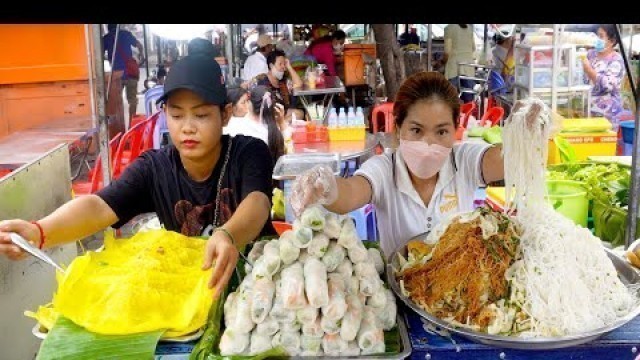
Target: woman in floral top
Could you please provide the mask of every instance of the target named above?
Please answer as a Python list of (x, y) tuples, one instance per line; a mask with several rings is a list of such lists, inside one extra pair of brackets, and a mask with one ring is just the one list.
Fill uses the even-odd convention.
[(618, 127), (616, 115), (623, 110), (620, 88), (625, 74), (625, 70), (622, 56), (613, 49), (617, 44), (614, 25), (608, 24), (604, 24), (599, 26), (597, 32), (598, 38), (595, 43), (594, 49), (589, 51), (586, 58), (583, 59), (584, 72), (587, 78), (593, 85), (592, 93), (591, 114), (594, 116), (604, 116), (611, 122), (615, 131)]

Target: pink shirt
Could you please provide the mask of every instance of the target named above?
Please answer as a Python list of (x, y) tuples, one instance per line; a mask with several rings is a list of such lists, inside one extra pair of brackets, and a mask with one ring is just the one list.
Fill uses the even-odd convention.
[(333, 53), (333, 46), (331, 40), (325, 40), (313, 44), (305, 51), (305, 55), (311, 55), (315, 57), (318, 63), (326, 64), (327, 68), (327, 71), (330, 76), (337, 76), (335, 67), (336, 61), (335, 57)]

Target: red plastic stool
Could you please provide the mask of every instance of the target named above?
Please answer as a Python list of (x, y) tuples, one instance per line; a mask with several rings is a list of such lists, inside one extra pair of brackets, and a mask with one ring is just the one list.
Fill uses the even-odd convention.
[(502, 119), (504, 115), (504, 109), (501, 107), (497, 106), (489, 109), (485, 113), (482, 117), (481, 121), (481, 125), (484, 126), (488, 125), (493, 126), (497, 125)]
[(393, 102), (388, 102), (375, 106), (372, 111), (372, 123), (373, 133), (376, 133), (380, 131), (379, 126), (379, 115), (382, 115), (384, 122), (384, 129), (387, 133), (395, 131), (395, 119), (393, 115)]
[(459, 126), (461, 126), (465, 129), (467, 127), (469, 118), (477, 108), (476, 104), (472, 102), (467, 103), (463, 104), (460, 107), (460, 113)]
[(145, 114), (135, 114), (131, 119), (130, 121), (129, 128), (131, 128), (133, 127), (140, 122), (145, 121), (147, 118)]

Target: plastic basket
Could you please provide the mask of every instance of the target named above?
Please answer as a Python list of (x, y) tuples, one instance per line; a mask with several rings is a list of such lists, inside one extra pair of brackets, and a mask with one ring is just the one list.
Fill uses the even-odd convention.
[(305, 126), (299, 126), (301, 127), (296, 127), (292, 133), (292, 140), (294, 144), (303, 143), (310, 143), (325, 142), (329, 141), (329, 137), (327, 127), (323, 126), (316, 126), (315, 128), (311, 129)]
[(548, 201), (557, 212), (574, 221), (576, 224), (586, 228), (587, 226), (589, 207), (589, 201), (587, 197), (587, 193), (582, 182), (566, 180), (547, 180)]
[(359, 127), (335, 128), (328, 128), (330, 142), (331, 141), (355, 141), (364, 140), (366, 135), (366, 126), (357, 126)]

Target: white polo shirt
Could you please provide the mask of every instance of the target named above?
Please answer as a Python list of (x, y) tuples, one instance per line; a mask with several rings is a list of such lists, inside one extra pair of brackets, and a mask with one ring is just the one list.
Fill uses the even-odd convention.
[(260, 74), (267, 73), (269, 70), (266, 58), (261, 52), (257, 51), (248, 57), (245, 62), (243, 70), (243, 80), (247, 81)]
[(473, 210), (474, 194), (478, 187), (485, 186), (481, 168), (483, 153), (492, 145), (473, 143), (464, 143), (453, 147), (452, 154), (442, 167), (430, 203), (426, 206), (413, 186), (407, 168), (399, 150), (392, 154), (377, 155), (365, 162), (354, 174), (363, 176), (369, 180), (373, 189), (372, 202), (375, 206), (381, 247), (387, 257), (413, 237), (432, 230), (436, 224), (455, 213)]

